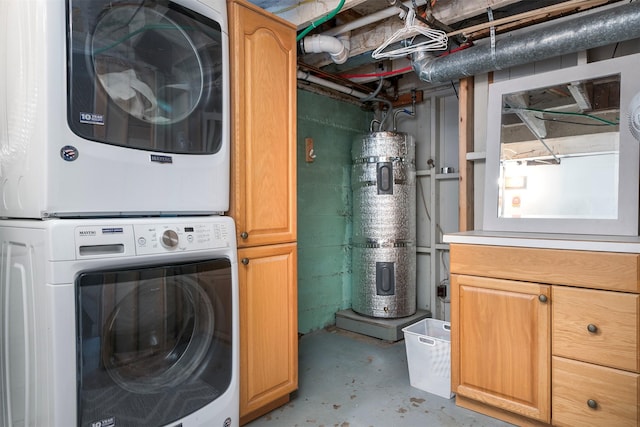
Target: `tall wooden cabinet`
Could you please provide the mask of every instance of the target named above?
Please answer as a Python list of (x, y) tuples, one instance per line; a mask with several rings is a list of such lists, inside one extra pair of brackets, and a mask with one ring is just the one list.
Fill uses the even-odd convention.
[(486, 244), (464, 244), (449, 238), (451, 244), (452, 324), (452, 390), (457, 393), (456, 404), (519, 425), (600, 426), (608, 425), (640, 427), (640, 238), (634, 253), (538, 247), (517, 247), (503, 246), (509, 239), (479, 239)]
[(296, 28), (291, 24), (243, 0), (228, 1), (231, 69), (232, 152), (230, 216), (235, 219), (238, 245), (240, 300), (240, 417), (243, 424), (287, 402), (291, 392), (297, 389), (298, 375), (297, 324), (296, 171)]

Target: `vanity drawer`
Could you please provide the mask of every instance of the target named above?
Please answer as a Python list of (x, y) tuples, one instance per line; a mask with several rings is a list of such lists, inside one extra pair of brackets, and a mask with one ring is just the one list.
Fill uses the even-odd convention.
[(617, 253), (514, 247), (461, 244), (450, 244), (451, 273), (562, 285), (640, 293), (640, 254)]
[(640, 362), (638, 337), (639, 311), (639, 295), (559, 286), (554, 286), (552, 292), (552, 355), (570, 358), (640, 373)]
[(552, 361), (552, 422), (554, 426), (613, 426), (617, 427), (628, 426), (638, 427), (640, 421), (638, 412), (639, 400), (640, 375), (624, 371), (566, 359), (553, 356)]

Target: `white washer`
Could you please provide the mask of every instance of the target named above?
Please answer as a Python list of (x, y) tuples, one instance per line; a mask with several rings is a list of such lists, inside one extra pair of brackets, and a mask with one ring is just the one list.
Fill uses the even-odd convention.
[(28, 0), (2, 0), (0, 6), (0, 217), (24, 218), (215, 214), (229, 210), (229, 48), (226, 4), (224, 0)]
[(227, 217), (176, 218), (9, 220), (0, 221), (1, 260), (0, 271), (0, 425), (7, 427), (138, 427), (143, 426), (194, 427), (230, 427), (239, 425), (238, 347), (238, 295), (236, 245), (233, 219)]

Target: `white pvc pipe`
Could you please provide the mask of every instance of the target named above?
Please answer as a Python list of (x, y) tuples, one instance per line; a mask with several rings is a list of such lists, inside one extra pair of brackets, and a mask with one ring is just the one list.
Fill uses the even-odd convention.
[(328, 53), (336, 64), (343, 64), (349, 58), (349, 48), (345, 45), (349, 43), (348, 38), (339, 38), (323, 35), (314, 35), (303, 38), (302, 42), (302, 48), (305, 53)]
[(331, 89), (356, 97), (360, 99), (364, 98), (368, 96), (368, 94), (359, 91), (324, 79), (314, 76), (309, 73), (298, 70), (297, 73), (297, 79), (311, 82), (327, 88)]
[[(393, 6), (368, 15), (362, 18), (355, 20), (343, 25), (335, 27), (323, 33), (325, 35), (330, 36), (334, 36), (348, 32), (382, 20), (395, 15), (398, 15), (404, 12), (397, 7)], [(416, 0), (416, 6), (421, 6), (426, 4), (426, 0)], [(413, 4), (412, 1), (407, 1), (402, 3), (409, 8), (413, 8)]]

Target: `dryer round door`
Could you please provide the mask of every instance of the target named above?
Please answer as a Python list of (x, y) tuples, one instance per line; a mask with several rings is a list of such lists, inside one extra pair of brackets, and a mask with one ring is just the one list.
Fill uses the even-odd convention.
[(167, 124), (178, 122), (188, 117), (197, 107), (204, 91), (205, 73), (198, 49), (187, 33), (185, 28), (158, 10), (137, 5), (123, 5), (107, 9), (99, 16), (90, 41), (89, 51), (95, 76), (111, 101), (130, 115), (145, 122)]
[(199, 154), (212, 154), (220, 149), (222, 134), (223, 101), (223, 74), (228, 66), (224, 63), (223, 46), (225, 40), (219, 23), (170, 1), (149, 1), (115, 2), (107, 0), (87, 1), (69, 0), (70, 27), (69, 32), (70, 67), (68, 71), (69, 95), (68, 124), (78, 136), (102, 143), (170, 153)]
[(116, 426), (164, 425), (178, 420), (212, 402), (224, 392), (230, 384), (232, 368), (231, 330), (232, 314), (230, 265), (227, 259), (199, 263), (113, 271), (82, 273), (77, 282), (77, 317), (79, 328), (78, 376), (79, 380), (79, 410), (82, 426), (117, 418)]

